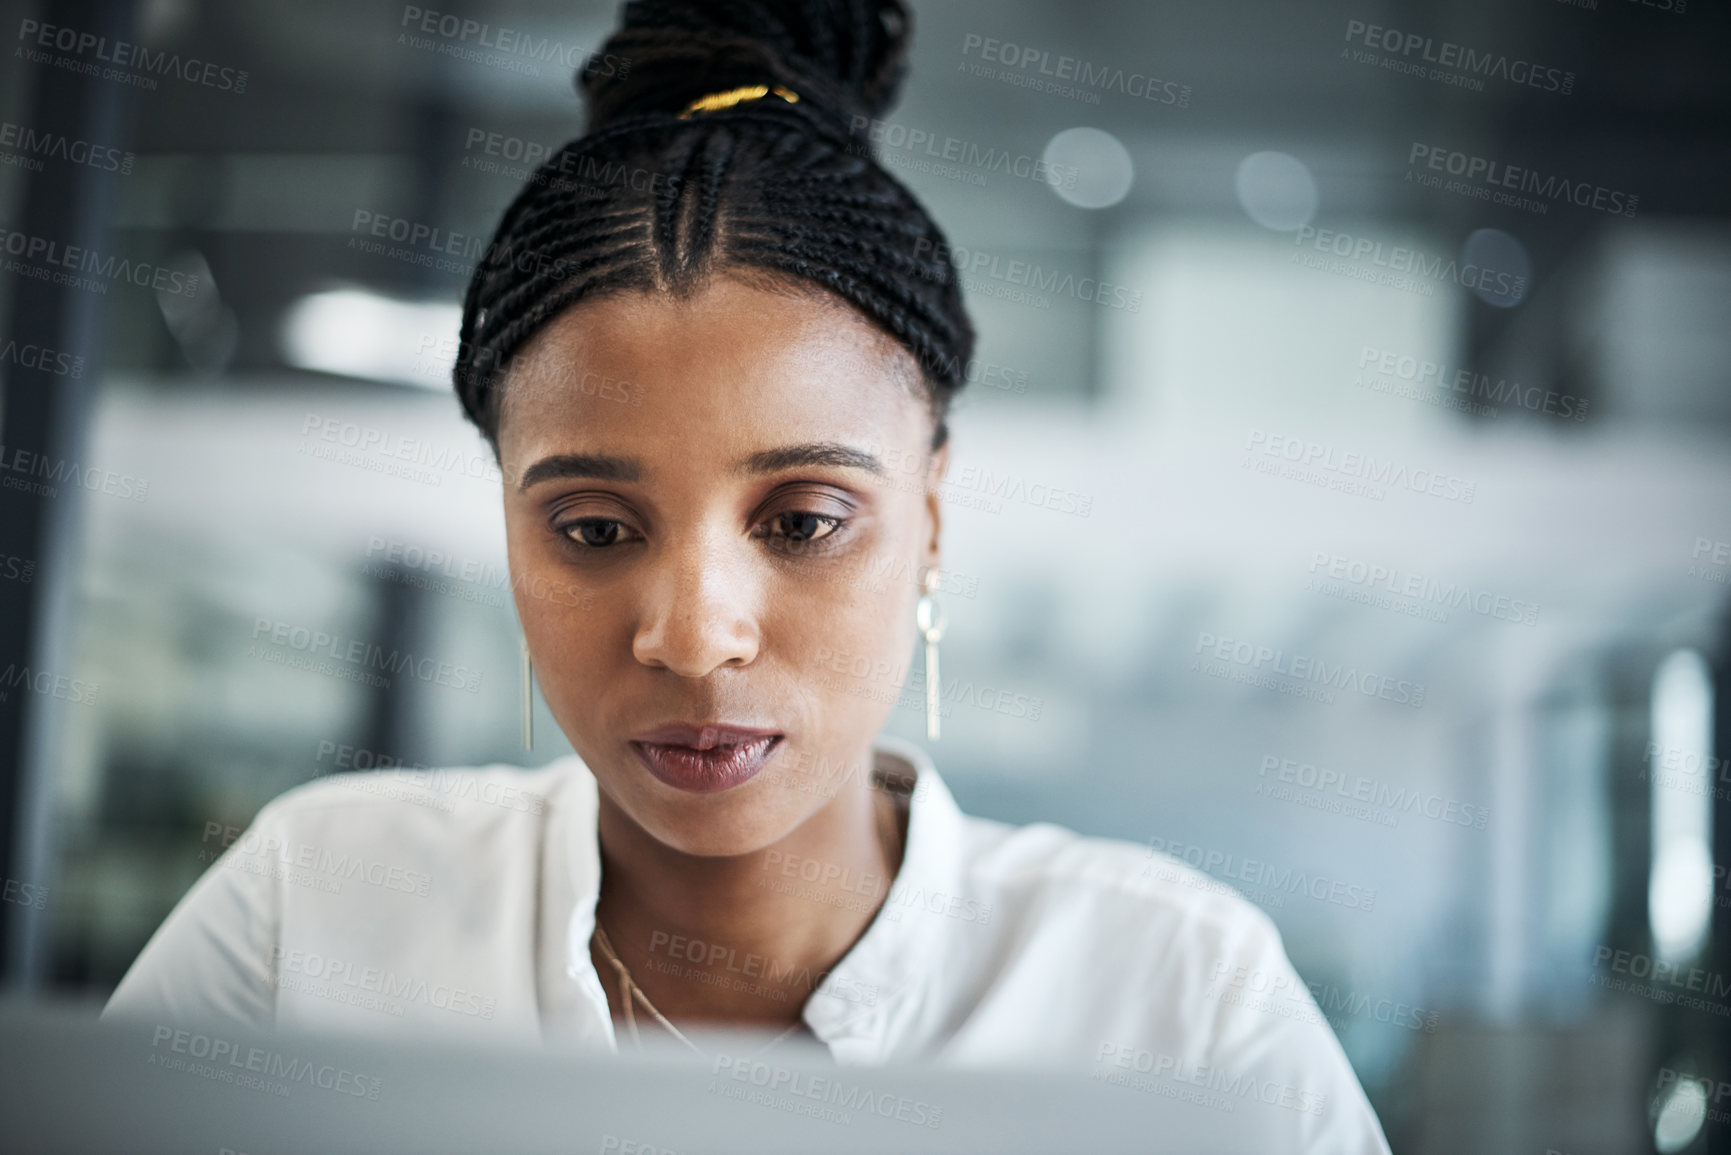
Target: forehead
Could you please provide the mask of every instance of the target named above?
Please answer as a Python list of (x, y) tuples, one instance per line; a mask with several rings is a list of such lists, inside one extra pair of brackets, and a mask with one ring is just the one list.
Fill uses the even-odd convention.
[(930, 434), (930, 419), (914, 358), (902, 345), (827, 292), (781, 293), (726, 277), (716, 277), (687, 298), (629, 290), (583, 301), (551, 320), (518, 357), (505, 386), (499, 432), (501, 448), (512, 457), (576, 437), (655, 438), (671, 446), (691, 438), (746, 449), (772, 437), (876, 439), (898, 444)]

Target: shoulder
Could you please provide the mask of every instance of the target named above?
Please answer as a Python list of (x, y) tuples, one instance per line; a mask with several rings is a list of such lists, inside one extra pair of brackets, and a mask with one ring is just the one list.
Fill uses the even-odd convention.
[[(968, 885), (996, 903), (995, 936), (956, 937), (978, 945), (973, 958), (981, 1007), (990, 1008), (993, 989), (1040, 992), (1043, 1010), (1032, 1014), (1025, 996), (1007, 1001), (1020, 1017), (1037, 1019), (1038, 1037), (1025, 1042), (1055, 1060), (1067, 1058), (1092, 1068), (1092, 1077), (1164, 1094), (1183, 1084), (1204, 1087), (1228, 1109), (1248, 1095), (1291, 1111), (1310, 1148), (1388, 1152), (1385, 1140), (1345, 1054), (1289, 958), (1274, 920), (1233, 887), (1153, 846), (1083, 835), (1049, 822), (1018, 826), (967, 816), (963, 871)], [(997, 1046), (1005, 1029), (1000, 1015), (997, 1032), (981, 1036)], [(1235, 878), (1258, 876), (1225, 865)]]
[[(157, 1013), (271, 1024), (291, 1005), (296, 1022), (324, 1022), (355, 1009), (345, 998), (335, 999), (302, 970), (309, 958), (424, 976), (432, 965), (443, 974), (487, 975), (487, 954), (530, 939), (546, 823), (562, 815), (588, 817), (593, 807), (593, 780), (579, 760), (567, 757), (534, 770), (502, 765), (432, 769), (412, 767), (332, 774), (296, 787), (265, 803), (248, 827), (206, 827), (206, 851), (220, 854), (157, 930), (109, 1002), (114, 1013)], [(489, 978), (502, 998), (509, 985)]]
[(592, 821), (595, 786), (584, 764), (572, 756), (532, 769), (496, 764), (468, 767), (404, 767), (330, 774), (290, 789), (263, 805), (247, 829), (227, 828), (220, 835), (221, 850), (244, 870), (248, 860), (272, 863), (270, 873), (327, 862), (335, 855), (413, 865), (416, 871), (433, 872), (479, 855), (488, 857), (534, 846), (555, 815), (578, 821)]
[(1061, 910), (1072, 927), (1116, 936), (1133, 935), (1171, 943), (1170, 932), (1181, 927), (1197, 947), (1224, 947), (1231, 943), (1279, 944), (1279, 933), (1270, 917), (1231, 886), (1151, 846), (1110, 838), (1083, 835), (1046, 821), (1017, 827), (990, 819), (963, 816), (967, 834), (964, 870), (975, 883), (1003, 895), (1009, 916), (1035, 917)]
[(1113, 1030), (1099, 1037), (1125, 1043), (1134, 1038), (1161, 1039), (1168, 1054), (1212, 1054), (1234, 1031), (1230, 985), (1240, 981), (1269, 982), (1301, 999), (1309, 996), (1287, 957), (1281, 933), (1268, 914), (1231, 886), (1163, 852), (1123, 840), (1089, 836), (1049, 823), (1014, 826), (973, 818), (967, 819), (962, 885), (989, 911), (993, 930), (964, 935), (961, 951), (998, 978), (1020, 970), (1028, 976), (1087, 975), (1091, 980), (1075, 1013)]
[(402, 827), (452, 832), (465, 827), (491, 826), (542, 819), (554, 806), (581, 801), (592, 781), (580, 761), (570, 756), (533, 769), (500, 764), (465, 767), (398, 766), (385, 769), (331, 773), (293, 788), (271, 800), (259, 812), (254, 824), (305, 825), (338, 821), (362, 821), (376, 828)]
[(273, 889), (271, 901), (283, 920), (302, 926), (349, 927), (358, 934), (388, 917), (401, 930), (430, 935), (439, 919), (451, 916), (474, 928), (482, 910), (492, 917), (513, 918), (534, 904), (546, 857), (568, 823), (593, 824), (595, 780), (574, 755), (535, 769), (496, 765), (431, 769), (408, 767), (329, 775), (289, 790), (266, 804), (246, 831), (226, 832), (222, 864), (229, 874), (253, 876), (252, 887)]

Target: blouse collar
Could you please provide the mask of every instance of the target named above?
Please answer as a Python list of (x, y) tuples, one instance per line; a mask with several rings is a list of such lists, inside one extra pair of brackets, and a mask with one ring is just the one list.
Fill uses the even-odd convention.
[[(941, 970), (945, 926), (944, 908), (957, 902), (961, 887), (964, 817), (925, 751), (905, 740), (882, 734), (873, 744), (875, 783), (912, 777), (903, 860), (885, 901), (864, 933), (828, 974), (804, 1005), (803, 1020), (840, 1062), (871, 1063), (887, 1057), (922, 1017), (927, 985)], [(596, 782), (576, 756), (566, 842), (574, 903), (567, 933), (566, 970), (589, 1002), (594, 1020), (578, 1026), (579, 1036), (603, 1040), (610, 1049), (618, 1049), (607, 1000), (590, 955), (600, 877)]]

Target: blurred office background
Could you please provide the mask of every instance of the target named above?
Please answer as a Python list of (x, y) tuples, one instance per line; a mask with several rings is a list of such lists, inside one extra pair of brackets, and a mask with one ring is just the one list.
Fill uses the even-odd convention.
[[(1269, 909), (1402, 1152), (1731, 1151), (1715, 1090), (1731, 1079), (1731, 834), (1726, 613), (1731, 539), (1731, 29), (1722, 5), (1665, 0), (1149, 3), (1145, 0), (916, 0), (916, 47), (902, 103), (867, 135), (951, 234), (982, 340), (955, 418), (943, 670), (955, 683), (936, 759), (966, 809), (1015, 822), (1045, 819), (1186, 854)], [(520, 748), (517, 629), (504, 567), (497, 473), (447, 385), (464, 271), (532, 165), (581, 129), (570, 65), (606, 38), (611, 2), (5, 1), (0, 25), (15, 42), (0, 83), (4, 424), (0, 428), (0, 756), (8, 900), (0, 909), (9, 984), (102, 999), (232, 827), (294, 783), (366, 764), (540, 763), (568, 750), (541, 705), (533, 753)], [(432, 657), (481, 675), (472, 689), (409, 677), (371, 686), (339, 662), (302, 669), (315, 634)], [(202, 61), (194, 70), (83, 75), (38, 39), (52, 24)], [(37, 238), (132, 263), (68, 287), (42, 279), (64, 265)], [(1317, 663), (1369, 685), (1317, 693)], [(924, 738), (912, 694), (890, 729)], [(1246, 883), (1265, 867), (1324, 886)], [(1445, 45), (1493, 62), (1469, 73)], [(1400, 471), (1367, 480), (1361, 454)]]

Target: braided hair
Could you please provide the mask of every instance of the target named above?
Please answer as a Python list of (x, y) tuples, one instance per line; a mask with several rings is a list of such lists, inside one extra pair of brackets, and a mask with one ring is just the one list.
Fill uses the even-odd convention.
[[(778, 291), (825, 290), (848, 303), (914, 355), (934, 421), (933, 450), (947, 441), (946, 414), (975, 342), (943, 234), (911, 193), (878, 164), (861, 129), (892, 106), (905, 71), (912, 21), (901, 0), (631, 0), (623, 6), (621, 26), (575, 77), (588, 109), (587, 131), (544, 162), (507, 209), (467, 288), (453, 378), (465, 411), (497, 451), (500, 397), (513, 358), (555, 315), (582, 298), (630, 289), (686, 298), (722, 268)], [(693, 100), (751, 84), (770, 89), (763, 97), (681, 116)]]

